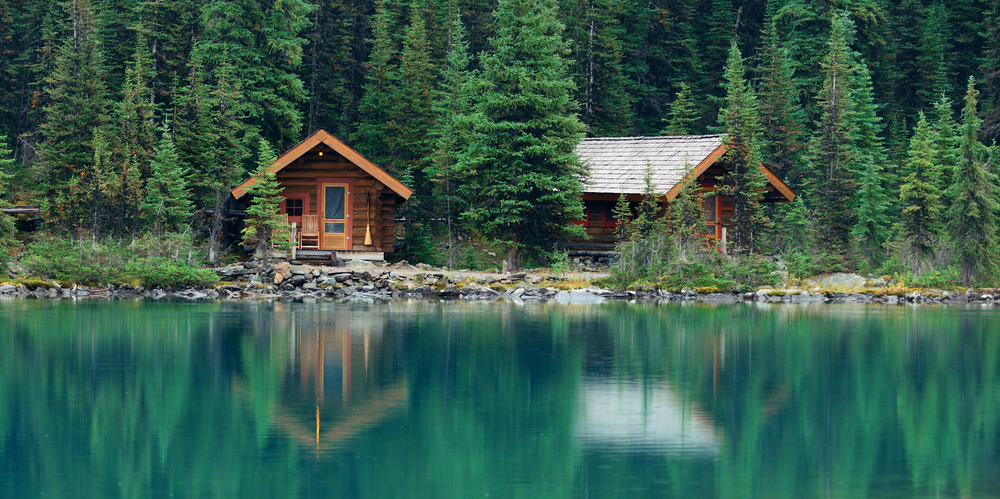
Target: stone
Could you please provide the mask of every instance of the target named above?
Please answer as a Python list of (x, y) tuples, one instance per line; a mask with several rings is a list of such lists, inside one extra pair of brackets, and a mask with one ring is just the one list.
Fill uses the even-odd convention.
[(15, 286), (8, 284), (0, 284), (0, 294), (8, 295), (13, 294), (18, 290)]
[(555, 293), (553, 300), (562, 304), (594, 304), (603, 302), (606, 298), (581, 290), (568, 291), (559, 291)]
[(334, 280), (339, 283), (343, 283), (349, 280), (352, 276), (352, 274), (348, 272), (341, 272), (333, 275)]
[(833, 273), (814, 280), (813, 283), (818, 286), (826, 288), (835, 287), (839, 287), (854, 288), (863, 286), (867, 283), (867, 279), (864, 277), (856, 274), (838, 273)]
[(280, 285), (284, 280), (283, 274), (279, 273), (275, 273), (273, 280), (275, 285)]
[(302, 285), (302, 289), (305, 290), (317, 290), (318, 286), (316, 282), (314, 281), (312, 282), (307, 282)]
[(291, 278), (290, 282), (292, 286), (296, 287), (300, 287), (308, 281), (307, 277), (302, 274), (298, 274), (300, 275), (295, 275)]

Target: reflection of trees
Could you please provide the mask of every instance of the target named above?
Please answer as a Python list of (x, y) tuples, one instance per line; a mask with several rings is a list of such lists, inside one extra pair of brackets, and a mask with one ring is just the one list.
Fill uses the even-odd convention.
[[(876, 307), (782, 307), (764, 310), (753, 307), (619, 307), (608, 315), (615, 377), (650, 381), (668, 378), (687, 400), (708, 410), (722, 433), (724, 451), (715, 465), (664, 457), (655, 476), (668, 480), (679, 494), (694, 480), (714, 484), (714, 496), (826, 496), (826, 492), (860, 498), (879, 490), (904, 488), (917, 495), (983, 495), (1000, 455), (997, 451), (1000, 344), (1000, 316), (989, 312), (969, 314), (955, 309), (925, 307), (918, 310)], [(592, 484), (591, 490), (613, 490), (621, 484)], [(628, 462), (618, 459), (623, 474), (630, 474)]]
[(0, 496), (113, 497), (197, 496), (212, 497), (283, 496), (300, 488), (299, 475), (290, 471), (297, 465), (295, 446), (283, 440), (269, 439), (255, 451), (245, 445), (247, 438), (260, 433), (253, 416), (229, 396), (229, 378), (238, 376), (240, 341), (244, 327), (260, 321), (252, 312), (210, 304), (173, 304), (31, 301), (0, 308), (0, 453)]

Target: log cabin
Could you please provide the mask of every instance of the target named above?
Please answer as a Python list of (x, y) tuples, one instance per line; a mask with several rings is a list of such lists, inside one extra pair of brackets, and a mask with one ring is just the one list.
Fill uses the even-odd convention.
[[(582, 195), (586, 217), (576, 223), (584, 226), (589, 238), (577, 238), (567, 241), (566, 248), (572, 254), (590, 254), (594, 256), (614, 250), (616, 221), (613, 217), (613, 209), (620, 195), (624, 193), (631, 204), (642, 201), (645, 184), (644, 178), (647, 164), (650, 168), (655, 192), (660, 193), (660, 201), (664, 207), (679, 194), (682, 179), (687, 175), (694, 177), (701, 191), (706, 238), (724, 243), (727, 230), (731, 230), (730, 219), (733, 215), (733, 202), (728, 197), (715, 195), (720, 178), (726, 171), (725, 155), (727, 148), (719, 135), (606, 138), (586, 138), (577, 146), (576, 153), (589, 171)], [(763, 202), (789, 202), (794, 200), (796, 194), (765, 165), (760, 165), (768, 180)]]
[[(281, 213), (287, 215), (289, 223), (295, 223), (299, 236), (296, 240), (298, 258), (321, 259), (337, 258), (348, 259), (382, 260), (385, 254), (393, 251), (395, 240), (395, 208), (412, 195), (412, 191), (379, 167), (324, 130), (321, 129), (285, 153), (268, 167), (283, 188), (284, 200), (281, 205)], [(252, 176), (231, 191), (236, 202), (246, 204), (249, 190), (257, 181)]]

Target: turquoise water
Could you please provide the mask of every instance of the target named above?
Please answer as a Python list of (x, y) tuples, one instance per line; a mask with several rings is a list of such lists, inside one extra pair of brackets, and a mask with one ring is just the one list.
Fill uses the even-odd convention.
[(596, 497), (1000, 497), (1000, 309), (959, 307), (626, 305), (574, 306), (410, 302), (386, 304), (283, 303), (180, 303), (0, 300), (0, 497)]

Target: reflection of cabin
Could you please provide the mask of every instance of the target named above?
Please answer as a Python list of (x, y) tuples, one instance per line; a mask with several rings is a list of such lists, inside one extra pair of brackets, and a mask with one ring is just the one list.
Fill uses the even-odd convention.
[[(703, 206), (707, 238), (723, 241), (729, 218), (734, 214), (731, 199), (713, 194), (718, 184), (718, 177), (725, 173), (725, 164), (721, 160), (727, 150), (719, 135), (608, 138), (587, 138), (575, 149), (581, 160), (589, 168), (589, 177), (584, 186), (583, 200), (587, 218), (580, 222), (586, 229), (589, 239), (577, 239), (569, 241), (567, 246), (570, 251), (613, 251), (615, 242), (614, 235), (617, 222), (613, 218), (613, 208), (623, 192), (631, 203), (640, 203), (645, 186), (644, 177), (648, 165), (651, 171), (655, 191), (661, 194), (661, 202), (666, 203), (678, 195), (681, 181), (688, 172), (695, 177), (703, 193)], [(769, 179), (764, 202), (785, 202), (794, 200), (795, 193), (765, 166), (761, 165), (762, 170)]]
[[(395, 208), (411, 195), (412, 191), (383, 170), (325, 131), (320, 130), (278, 158), (269, 168), (283, 188), (284, 201), (281, 206), (281, 213), (287, 214), (289, 223), (295, 223), (299, 230), (298, 246), (314, 247), (314, 252), (328, 255), (334, 251), (342, 258), (360, 257), (370, 259), (382, 259), (383, 254), (393, 252), (395, 217)], [(237, 201), (243, 201), (256, 179), (250, 178), (231, 191)], [(366, 235), (370, 235), (370, 244), (366, 243)]]

